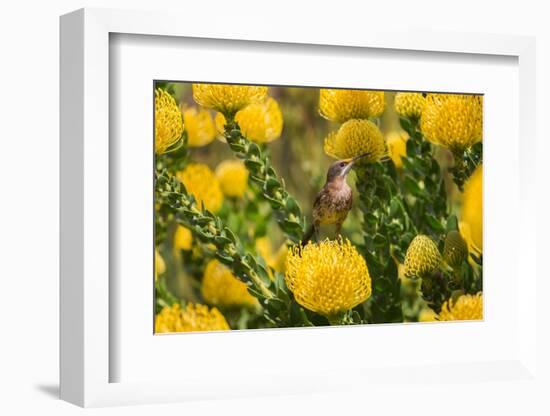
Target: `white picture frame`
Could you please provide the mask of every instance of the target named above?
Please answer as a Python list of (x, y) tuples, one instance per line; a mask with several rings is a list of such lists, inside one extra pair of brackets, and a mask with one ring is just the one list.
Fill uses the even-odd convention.
[[(185, 27), (180, 24), (182, 17), (176, 14), (96, 9), (83, 9), (61, 17), (61, 280), (61, 331), (60, 348), (61, 398), (81, 406), (98, 406), (179, 401), (206, 398), (317, 392), (356, 388), (388, 383), (397, 376), (409, 389), (438, 381), (444, 384), (450, 381), (440, 374), (452, 372), (454, 381), (478, 383), (497, 380), (538, 383), (536, 354), (537, 338), (536, 314), (536, 286), (535, 251), (528, 248), (534, 244), (536, 225), (533, 183), (530, 179), (534, 170), (534, 146), (525, 145), (535, 141), (535, 43), (533, 38), (503, 35), (385, 31), (378, 28), (343, 28), (337, 33), (327, 33), (322, 25), (311, 25), (306, 33), (294, 28), (283, 31), (267, 22), (247, 26), (246, 34), (235, 33), (233, 23), (218, 17), (205, 26), (200, 19), (186, 21)], [(283, 51), (286, 45), (331, 45), (331, 47), (454, 54), (505, 56), (517, 59), (519, 92), (517, 136), (522, 144), (517, 152), (519, 196), (517, 211), (517, 268), (509, 273), (522, 271), (523, 284), (515, 293), (517, 310), (514, 314), (517, 345), (497, 361), (461, 362), (420, 363), (413, 367), (370, 367), (367, 374), (363, 368), (322, 368), (319, 372), (302, 370), (266, 371), (267, 383), (241, 379), (229, 385), (221, 373), (217, 384), (205, 377), (179, 380), (112, 382), (111, 366), (120, 358), (111, 348), (111, 312), (115, 309), (109, 279), (113, 260), (110, 255), (110, 174), (115, 168), (109, 153), (110, 121), (110, 38), (115, 34), (209, 39), (277, 43)], [(265, 333), (241, 334), (235, 343), (252, 341), (251, 337), (274, 337)], [(321, 329), (319, 337), (336, 336)], [(163, 337), (165, 344), (176, 337)], [(411, 331), (412, 327), (404, 325), (402, 331)], [(362, 328), (348, 328), (346, 334)]]

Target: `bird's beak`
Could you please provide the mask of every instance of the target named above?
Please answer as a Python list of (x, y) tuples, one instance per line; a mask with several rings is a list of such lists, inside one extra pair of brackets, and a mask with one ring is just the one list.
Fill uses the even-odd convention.
[(371, 152), (367, 152), (365, 153), (364, 153), (354, 157), (347, 160), (348, 164), (343, 170), (343, 175), (347, 175), (352, 168), (355, 162), (360, 159), (364, 157), (368, 156), (372, 153)]
[(350, 160), (351, 165), (352, 164), (358, 160), (362, 158), (370, 155), (372, 153), (370, 152), (366, 152), (357, 156), (356, 156)]

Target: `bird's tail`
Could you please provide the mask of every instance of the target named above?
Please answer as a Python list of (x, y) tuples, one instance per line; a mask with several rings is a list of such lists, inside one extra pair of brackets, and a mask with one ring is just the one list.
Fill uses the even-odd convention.
[(311, 224), (304, 234), (304, 235), (301, 242), (302, 246), (305, 246), (309, 241), (313, 235), (315, 231), (315, 228), (313, 224)]

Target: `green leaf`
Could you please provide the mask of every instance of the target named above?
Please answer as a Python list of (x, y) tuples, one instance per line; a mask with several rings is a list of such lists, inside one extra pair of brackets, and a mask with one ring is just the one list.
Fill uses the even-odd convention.
[(456, 215), (453, 214), (449, 216), (446, 223), (446, 231), (448, 232), (453, 231), (457, 231), (459, 230), (458, 225), (458, 221)]
[(389, 215), (392, 217), (396, 216), (396, 215), (400, 210), (401, 206), (399, 202), (396, 198), (392, 198), (392, 199), (390, 202), (390, 210)]
[(280, 185), (279, 181), (275, 178), (270, 176), (266, 181), (265, 184), (265, 188), (266, 190), (271, 192), (272, 191), (276, 188), (279, 188), (280, 186)]
[(259, 264), (256, 268), (259, 276), (262, 281), (263, 284), (268, 287), (273, 283), (269, 274), (266, 268), (263, 264)]
[(255, 157), (253, 156), (260, 158), (261, 154), (261, 151), (259, 147), (256, 143), (252, 142), (250, 142), (249, 145), (248, 153), (249, 157)]
[(286, 232), (293, 233), (299, 232), (300, 233), (302, 232), (302, 228), (300, 224), (296, 222), (285, 219), (279, 223), (282, 229)]
[(224, 236), (218, 236), (214, 237), (215, 246), (222, 246), (227, 245), (233, 243), (232, 240)]
[(382, 277), (375, 280), (374, 284), (376, 292), (380, 292), (382, 293), (391, 291), (392, 287), (393, 286), (391, 281), (387, 278), (386, 277)]
[(433, 215), (429, 214), (425, 214), (425, 218), (428, 223), (432, 229), (439, 233), (444, 233), (445, 229), (443, 226)]
[(234, 259), (232, 257), (225, 253), (221, 251), (217, 250), (215, 253), (215, 257), (222, 263), (226, 265), (231, 265), (234, 261)]
[(212, 221), (212, 219), (207, 217), (197, 217), (195, 218), (194, 219), (194, 223), (202, 227), (203, 227), (211, 223)]
[(229, 143), (230, 148), (235, 152), (238, 153), (243, 153), (245, 152), (245, 148), (242, 144), (237, 142), (232, 142), (234, 143)]
[(387, 240), (382, 234), (378, 234), (378, 232), (375, 236), (373, 241), (375, 246), (379, 247), (383, 247), (387, 245)]
[(286, 208), (289, 212), (298, 217), (301, 213), (301, 211), (295, 198), (288, 196), (286, 202)]
[(237, 243), (237, 239), (234, 233), (227, 227), (225, 227), (224, 230), (227, 237), (228, 238), (230, 239), (233, 244), (235, 244)]
[(410, 176), (406, 175), (404, 179), (403, 184), (405, 189), (411, 194), (416, 196), (422, 194), (422, 191), (416, 180)]
[(364, 216), (365, 221), (366, 221), (371, 225), (373, 225), (377, 223), (378, 221), (378, 217), (375, 215), (371, 213), (368, 213), (364, 214)]
[(259, 172), (263, 165), (260, 161), (252, 160), (248, 159), (244, 161), (245, 166), (251, 171), (255, 173), (258, 172)]
[(399, 121), (402, 128), (410, 135), (413, 133), (412, 130), (412, 126), (409, 120), (410, 119), (408, 119), (404, 117), (400, 117)]
[(308, 318), (303, 308), (297, 303), (293, 301), (290, 308), (290, 313), (291, 323), (295, 326), (314, 326)]

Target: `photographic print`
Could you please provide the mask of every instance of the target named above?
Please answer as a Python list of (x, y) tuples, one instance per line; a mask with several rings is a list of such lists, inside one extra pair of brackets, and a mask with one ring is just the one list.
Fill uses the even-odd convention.
[(483, 319), (483, 275), (482, 170), (483, 95), (470, 94), (372, 90), (158, 81), (153, 86), (154, 102), (155, 235), (154, 262), (155, 333), (234, 330), (476, 320)]

